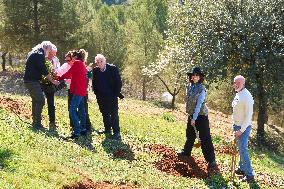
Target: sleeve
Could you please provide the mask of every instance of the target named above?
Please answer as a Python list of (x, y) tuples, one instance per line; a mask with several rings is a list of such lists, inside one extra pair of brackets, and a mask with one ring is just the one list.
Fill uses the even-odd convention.
[(253, 112), (253, 101), (249, 100), (251, 99), (246, 98), (244, 104), (244, 113), (245, 117), (242, 124), (241, 123), (241, 127), (240, 131), (243, 133), (246, 129), (251, 123)]
[(96, 94), (96, 85), (95, 87), (96, 83), (96, 80), (95, 82), (96, 78), (96, 69), (95, 67), (92, 71), (93, 75), (92, 73), (92, 89), (95, 94)]
[(198, 97), (196, 105), (194, 111), (193, 116), (193, 120), (196, 120), (200, 111), (202, 103), (205, 101), (206, 94), (205, 90), (202, 90)]
[(58, 80), (67, 79), (71, 79), (72, 77), (72, 73), (74, 69), (75, 66), (73, 65), (69, 70), (60, 77), (59, 76)]
[(122, 82), (121, 77), (119, 71), (117, 67), (114, 67), (114, 75), (115, 79), (114, 77), (115, 83), (115, 93), (117, 97), (118, 97), (121, 91), (122, 86)]
[(65, 63), (60, 67), (58, 68), (56, 72), (57, 76), (59, 76), (59, 77), (66, 73), (69, 69), (68, 64), (69, 63)]

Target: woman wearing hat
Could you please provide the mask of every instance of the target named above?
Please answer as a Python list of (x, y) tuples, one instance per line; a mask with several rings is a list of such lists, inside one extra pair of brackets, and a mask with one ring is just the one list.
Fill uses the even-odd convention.
[(190, 156), (196, 138), (195, 127), (198, 133), (199, 131), (199, 136), (201, 143), (202, 152), (206, 161), (208, 162), (208, 168), (214, 167), (216, 166), (214, 149), (211, 138), (209, 125), (208, 114), (208, 109), (206, 105), (206, 90), (202, 83), (203, 83), (204, 79), (204, 75), (201, 71), (199, 67), (195, 67), (191, 72), (187, 73), (189, 80), (189, 84), (187, 88), (187, 93), (186, 112), (189, 114), (188, 119), (186, 133), (186, 142), (183, 151), (179, 154), (185, 156)]

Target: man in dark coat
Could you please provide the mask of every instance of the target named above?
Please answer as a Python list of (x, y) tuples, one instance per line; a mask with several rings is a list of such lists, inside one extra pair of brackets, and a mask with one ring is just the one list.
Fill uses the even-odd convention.
[(93, 78), (92, 80), (93, 90), (96, 96), (100, 111), (103, 117), (104, 129), (105, 129), (102, 133), (107, 134), (105, 135), (110, 135), (113, 130), (113, 139), (117, 140), (121, 139), (119, 123), (118, 110), (118, 97), (122, 98), (121, 97), (121, 91), (122, 83), (118, 68), (114, 65), (106, 63), (106, 58), (102, 54), (98, 54), (95, 58), (96, 66), (93, 70)]

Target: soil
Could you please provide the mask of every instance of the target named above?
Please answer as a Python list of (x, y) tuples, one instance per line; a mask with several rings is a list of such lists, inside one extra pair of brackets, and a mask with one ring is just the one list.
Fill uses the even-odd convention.
[(221, 173), (218, 166), (208, 169), (207, 163), (203, 157), (187, 156), (181, 156), (177, 154), (176, 153), (173, 149), (159, 144), (154, 144), (152, 145), (145, 146), (148, 148), (153, 152), (155, 153), (162, 154), (162, 158), (153, 165), (157, 168), (157, 169), (172, 175), (179, 176), (194, 178), (198, 178), (203, 179), (213, 175)]
[(23, 99), (13, 99), (9, 97), (5, 96), (1, 96), (3, 97), (0, 97), (0, 107), (1, 107), (21, 117), (23, 117), (27, 119), (30, 119), (31, 117), (31, 109), (27, 107), (26, 108), (26, 104)]
[(133, 185), (127, 184), (123, 184), (115, 185), (110, 182), (107, 181), (94, 183), (91, 179), (85, 179), (83, 180), (78, 182), (70, 185), (65, 185), (61, 188), (64, 189), (137, 189), (138, 187)]

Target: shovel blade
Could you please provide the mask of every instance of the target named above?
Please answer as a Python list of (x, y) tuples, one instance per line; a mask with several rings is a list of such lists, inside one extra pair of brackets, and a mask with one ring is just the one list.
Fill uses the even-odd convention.
[(197, 148), (201, 147), (201, 143), (199, 142), (193, 145), (196, 149)]

